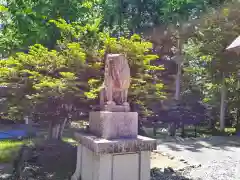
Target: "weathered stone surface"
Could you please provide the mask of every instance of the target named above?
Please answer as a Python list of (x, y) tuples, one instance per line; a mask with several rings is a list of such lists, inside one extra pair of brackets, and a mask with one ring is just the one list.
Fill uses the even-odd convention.
[(138, 116), (137, 112), (116, 112), (102, 111), (99, 111), (95, 112), (90, 112), (89, 117), (89, 124), (90, 132), (95, 135), (106, 139), (127, 138), (136, 138), (138, 134)]
[(79, 132), (75, 133), (75, 136), (78, 141), (80, 141), (81, 145), (85, 146), (96, 154), (101, 154), (122, 153), (127, 153), (145, 151), (151, 151), (156, 149), (156, 141), (157, 140), (146, 137), (141, 136), (137, 136), (137, 138), (129, 139), (121, 139), (109, 140), (101, 138), (98, 137), (91, 134), (86, 133), (82, 132)]
[(114, 106), (123, 105), (125, 105), (125, 108), (123, 108), (123, 111), (130, 111), (129, 105), (127, 102), (128, 91), (130, 84), (130, 69), (126, 56), (123, 54), (108, 54), (106, 57), (105, 66), (104, 81), (102, 87), (100, 91), (100, 102), (101, 110), (108, 110), (112, 111)]
[(125, 104), (127, 105), (123, 105), (109, 104), (104, 106), (104, 111), (117, 112), (129, 112), (130, 111), (130, 107), (128, 103)]
[(78, 148), (77, 163), (75, 172), (72, 176), (71, 180), (116, 180), (129, 180), (127, 179), (136, 180), (150, 180), (150, 151), (145, 151), (129, 153), (124, 153), (96, 154), (85, 146), (79, 143)]

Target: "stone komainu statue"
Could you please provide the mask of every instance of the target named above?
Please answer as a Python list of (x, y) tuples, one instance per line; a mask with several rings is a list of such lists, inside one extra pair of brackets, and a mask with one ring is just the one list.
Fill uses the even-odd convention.
[(104, 81), (102, 87), (100, 91), (100, 104), (101, 110), (116, 111), (130, 111), (129, 105), (127, 101), (128, 91), (130, 84), (130, 69), (126, 56), (122, 54), (108, 54), (106, 58), (105, 66)]

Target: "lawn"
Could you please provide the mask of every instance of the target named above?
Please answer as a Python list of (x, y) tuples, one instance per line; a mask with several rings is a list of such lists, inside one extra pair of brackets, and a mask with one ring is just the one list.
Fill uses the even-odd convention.
[[(15, 158), (21, 146), (25, 144), (29, 144), (33, 142), (34, 139), (29, 139), (27, 140), (6, 140), (0, 141), (0, 163), (11, 163)], [(63, 141), (71, 144), (76, 145), (77, 143), (74, 139), (65, 137), (64, 139), (63, 137)]]
[(15, 140), (4, 140), (0, 141), (0, 163), (9, 163), (13, 161), (17, 154), (19, 150), (22, 145), (31, 143), (33, 141), (29, 140), (21, 140), (23, 141)]

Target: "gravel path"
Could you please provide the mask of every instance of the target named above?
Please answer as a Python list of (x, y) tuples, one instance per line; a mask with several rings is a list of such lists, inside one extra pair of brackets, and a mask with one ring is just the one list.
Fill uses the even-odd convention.
[(200, 168), (194, 169), (187, 173), (186, 176), (195, 180), (239, 180), (240, 178), (240, 168), (239, 163), (240, 165), (240, 160), (236, 160), (231, 157), (227, 158), (229, 159), (224, 158), (226, 159), (219, 161), (213, 161), (206, 165)]
[[(191, 180), (240, 180), (240, 138), (232, 137), (214, 137), (209, 139), (189, 140), (162, 140), (158, 142), (158, 151), (166, 153), (176, 159), (187, 162), (191, 168), (186, 168), (181, 172), (182, 176)], [(177, 180), (185, 179), (181, 177)], [(171, 177), (168, 179), (171, 180)]]

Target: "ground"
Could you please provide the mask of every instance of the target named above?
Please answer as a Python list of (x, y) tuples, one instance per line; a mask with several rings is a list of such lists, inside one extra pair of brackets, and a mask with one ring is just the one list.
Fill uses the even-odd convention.
[(182, 162), (175, 159), (171, 158), (167, 156), (163, 153), (153, 152), (151, 155), (151, 168), (155, 168), (155, 167), (159, 168), (163, 168), (172, 167), (173, 169), (184, 168), (186, 165)]
[[(240, 159), (239, 155), (240, 151), (240, 137), (233, 136), (231, 137), (216, 137), (195, 138), (189, 139), (162, 137), (157, 140), (157, 149), (151, 156), (152, 180), (218, 180), (235, 180), (240, 179), (240, 173), (236, 170), (240, 169)], [(16, 152), (21, 144), (32, 142), (30, 141), (0, 141), (0, 179), (5, 179), (6, 175), (12, 172), (11, 164), (16, 154)], [(71, 138), (64, 138), (65, 142), (75, 143)], [(69, 153), (61, 153), (66, 155)]]
[[(56, 140), (33, 140), (31, 144), (26, 145), (18, 152), (23, 152), (15, 156), (13, 153), (14, 158), (9, 160), (9, 164), (0, 164), (0, 179), (8, 179), (7, 176), (12, 174), (12, 179), (19, 179), (26, 180), (30, 178), (37, 179), (42, 180), (40, 179), (49, 180), (64, 180), (69, 179), (74, 172), (76, 167), (76, 160), (77, 150), (76, 146), (72, 143)], [(15, 161), (11, 160), (15, 159)]]
[[(19, 140), (1, 140), (0, 143), (0, 179), (8, 179), (8, 177), (12, 174), (13, 170), (13, 163), (17, 156), (20, 148), (23, 145), (30, 145), (39, 140), (45, 139), (43, 138), (46, 134), (46, 132), (42, 130), (41, 129), (38, 133), (38, 138), (34, 137), (30, 138), (31, 139)], [(75, 164), (76, 157), (72, 156), (76, 156), (76, 148), (73, 147), (76, 145), (76, 141), (74, 141), (71, 137), (73, 136), (67, 131), (64, 135), (63, 141), (66, 142), (64, 146), (64, 148), (59, 145), (55, 148), (52, 144), (50, 149), (46, 150), (46, 148), (42, 148), (40, 149), (45, 149), (42, 154), (46, 154), (39, 158), (44, 163), (40, 162), (40, 164), (45, 164), (56, 168), (57, 169), (62, 169), (60, 168), (56, 167), (62, 165), (60, 164), (66, 164), (66, 158), (71, 159), (69, 157), (73, 157), (71, 161), (69, 164)], [(58, 160), (59, 154), (57, 154), (61, 151), (62, 151), (61, 155), (60, 162), (56, 160)], [(4, 130), (7, 128), (3, 129), (1, 126), (0, 130)], [(70, 152), (71, 150), (71, 155), (69, 155), (69, 150)], [(51, 154), (51, 157), (48, 156), (48, 154)], [(73, 146), (68, 146), (68, 144), (72, 145)], [(65, 171), (67, 169), (65, 167), (64, 169)], [(60, 172), (65, 172), (61, 170), (60, 170)], [(53, 164), (58, 164), (54, 166)], [(71, 171), (67, 170), (68, 171), (71, 173)], [(48, 161), (52, 158), (52, 160)], [(49, 167), (46, 168), (49, 169)], [(63, 158), (66, 157), (65, 159)]]
[(234, 137), (236, 136), (228, 137), (217, 137), (202, 138), (194, 139), (172, 139), (170, 138), (158, 140), (157, 152), (162, 153), (162, 152), (179, 162), (179, 161), (186, 162), (186, 167), (195, 167), (193, 168), (186, 168), (183, 172), (184, 176), (192, 179), (193, 180), (235, 180), (240, 179), (240, 171), (239, 173), (240, 165), (240, 155), (239, 157), (240, 149), (240, 137)]
[(17, 141), (3, 140), (5, 141), (0, 141), (0, 162), (3, 163), (7, 163), (12, 160), (13, 156), (14, 158), (18, 152), (18, 151), (21, 146), (22, 145), (29, 142), (25, 141)]

